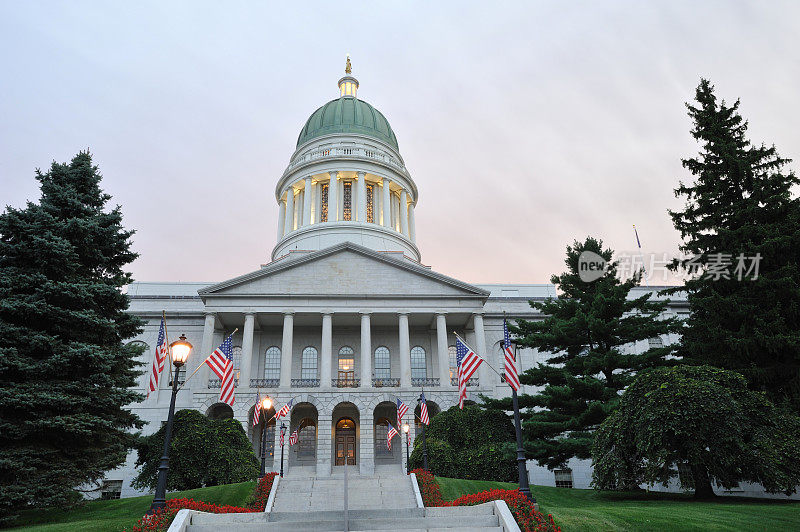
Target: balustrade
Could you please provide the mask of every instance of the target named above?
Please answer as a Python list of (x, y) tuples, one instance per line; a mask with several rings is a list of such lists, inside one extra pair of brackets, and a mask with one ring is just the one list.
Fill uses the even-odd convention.
[(373, 378), (372, 381), (374, 387), (400, 387), (400, 378)]
[[(221, 389), (222, 380), (220, 379), (209, 379), (208, 384), (208, 388), (211, 389)], [(237, 377), (235, 380), (234, 378), (235, 386), (239, 386), (239, 380)]]
[(332, 386), (339, 388), (355, 388), (360, 386), (360, 378), (353, 378), (351, 379), (332, 379)]
[(433, 387), (438, 387), (440, 384), (440, 378), (412, 378), (412, 386), (417, 387), (426, 387), (424, 386)]
[[(479, 384), (478, 378), (474, 377), (469, 379), (466, 383), (466, 386), (469, 387), (474, 386), (478, 386)], [(457, 386), (458, 384), (458, 378), (456, 377), (452, 377), (451, 380), (451, 385), (453, 386)]]
[(262, 387), (267, 388), (274, 388), (279, 387), (280, 379), (276, 378), (272, 378), (268, 379), (261, 378), (259, 379), (250, 379), (250, 388), (258, 388)]
[(291, 387), (320, 387), (320, 379), (291, 379)]

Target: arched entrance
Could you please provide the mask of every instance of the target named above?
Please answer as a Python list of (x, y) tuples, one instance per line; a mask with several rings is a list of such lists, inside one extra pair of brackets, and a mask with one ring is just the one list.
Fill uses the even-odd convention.
[[(317, 427), (318, 415), (316, 407), (312, 404), (307, 402), (301, 402), (294, 406), (290, 415), (290, 422), (286, 432), (284, 448), (288, 453), (290, 466), (301, 466), (316, 467), (317, 437)], [(290, 447), (289, 440), (291, 432), (298, 430), (298, 442)]]
[(232, 408), (228, 404), (222, 403), (216, 403), (211, 405), (207, 411), (206, 416), (212, 419), (216, 420), (232, 418), (234, 417), (234, 413)]
[(335, 459), (335, 465), (345, 465), (345, 459), (348, 465), (356, 465), (356, 424), (351, 418), (341, 418), (337, 423), (335, 429), (335, 447), (334, 451)]
[(265, 412), (261, 411), (258, 425), (253, 426), (254, 411), (254, 407), (250, 409), (248, 417), (248, 430), (253, 450), (258, 460), (261, 461), (262, 451), (262, 432), (266, 432), (265, 436), (266, 438), (264, 448), (265, 462), (267, 467), (271, 466), (274, 460), (276, 423), (273, 417), (275, 414), (275, 409), (271, 408)]
[[(405, 434), (402, 429), (397, 423), (397, 412), (396, 403), (387, 401), (378, 404), (375, 408), (373, 413), (374, 425), (374, 458), (376, 466), (391, 464), (401, 464), (404, 451), (404, 444)], [(389, 423), (400, 433), (393, 437), (391, 450), (387, 444)], [(408, 414), (404, 421), (408, 422)]]
[(332, 457), (331, 462), (333, 466), (356, 465), (360, 463), (360, 414), (357, 406), (351, 402), (342, 402), (335, 406), (332, 413), (332, 432), (331, 451)]

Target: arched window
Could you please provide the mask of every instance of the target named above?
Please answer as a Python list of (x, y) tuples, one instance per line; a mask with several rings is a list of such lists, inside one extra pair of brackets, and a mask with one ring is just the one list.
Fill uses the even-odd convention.
[[(392, 453), (387, 446), (388, 430), (389, 420), (386, 418), (378, 419), (375, 424), (375, 455), (387, 455)], [(397, 444), (399, 438), (394, 438), (392, 442), (393, 444)]]
[(374, 364), (375, 372), (375, 379), (386, 379), (391, 378), (391, 369), (390, 352), (388, 348), (384, 346), (377, 347), (374, 352), (375, 358)]
[(420, 346), (416, 346), (411, 349), (410, 357), (411, 359), (411, 375), (412, 379), (423, 379), (427, 377), (426, 358), (426, 351)]
[(448, 349), (450, 376), (452, 382), (452, 379), (457, 379), (457, 349), (455, 345), (449, 345)]
[(351, 381), (354, 380), (354, 350), (348, 346), (344, 346), (339, 351), (338, 366), (339, 380)]
[(234, 377), (238, 380), (240, 376), (241, 363), (242, 357), (242, 346), (234, 346), (232, 349), (233, 362), (234, 366)]
[(266, 350), (264, 368), (264, 379), (280, 379), (281, 350), (276, 346), (271, 346)]
[(327, 183), (321, 185), (321, 210), (319, 222), (324, 222), (328, 221), (328, 196), (329, 186)]
[(316, 430), (315, 421), (311, 418), (304, 418), (301, 422), (298, 434), (298, 456), (311, 457), (315, 456), (316, 440)]
[(318, 363), (318, 353), (315, 347), (309, 346), (302, 351), (302, 356), (301, 379), (317, 379), (318, 377), (317, 373)]

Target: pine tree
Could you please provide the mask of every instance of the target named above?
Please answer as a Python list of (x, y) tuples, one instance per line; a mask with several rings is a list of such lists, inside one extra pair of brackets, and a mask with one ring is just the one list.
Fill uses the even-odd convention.
[(138, 256), (130, 250), (132, 231), (123, 230), (120, 206), (106, 212), (105, 207), (110, 197), (99, 188), (101, 177), (88, 152), (81, 152), (68, 164), (53, 163), (48, 173), (35, 172), (42, 192), (39, 203), (28, 203), (24, 209), (7, 208), (0, 218), (0, 520), (27, 506), (67, 505), (76, 498), (75, 487), (102, 479), (103, 473), (122, 464), (135, 439), (132, 429), (143, 426), (137, 417), (123, 406), (143, 399), (141, 395), (130, 390), (140, 373), (135, 360), (142, 350), (122, 342), (140, 331), (140, 321), (126, 312), (128, 300), (120, 289), (131, 282), (131, 275), (122, 269)]
[[(752, 389), (765, 392), (777, 404), (791, 403), (796, 411), (800, 408), (800, 200), (792, 197), (791, 189), (800, 182), (793, 172), (785, 172), (784, 168), (789, 161), (780, 157), (774, 146), (752, 146), (746, 137), (747, 124), (738, 113), (739, 101), (730, 106), (718, 101), (708, 80), (702, 80), (696, 91), (696, 105), (687, 104), (688, 112), (694, 123), (691, 135), (702, 145), (698, 156), (683, 160), (683, 165), (696, 179), (691, 185), (681, 183), (674, 193), (686, 201), (683, 210), (669, 212), (684, 241), (681, 250), (697, 264), (702, 265), (701, 274), (692, 276), (681, 289), (687, 291), (691, 311), (678, 351), (686, 361), (736, 370), (746, 377)], [(684, 260), (675, 266), (688, 266)]]
[[(630, 290), (640, 282), (640, 273), (623, 282), (618, 278), (612, 250), (602, 248), (602, 242), (588, 236), (585, 241), (567, 247), (566, 272), (552, 276), (551, 281), (560, 291), (558, 298), (529, 304), (545, 316), (541, 321), (518, 320), (516, 326), (510, 324), (509, 329), (518, 345), (553, 353), (549, 359), (524, 372), (519, 378), (524, 385), (542, 387), (538, 393), (520, 395), (519, 402), (522, 411), (524, 444), (527, 456), (552, 469), (564, 465), (572, 457), (587, 459), (591, 457), (593, 432), (618, 405), (620, 394), (632, 381), (637, 371), (665, 364), (665, 358), (671, 351), (670, 347), (653, 347), (639, 354), (631, 348), (632, 343), (657, 337), (676, 331), (679, 327), (678, 320), (662, 316), (669, 301), (652, 301), (650, 293), (634, 298), (629, 297)], [(591, 282), (581, 281), (579, 274), (579, 257), (586, 250), (603, 257), (609, 266), (602, 278)], [(511, 409), (510, 399), (491, 400), (484, 397), (484, 404), (490, 408)]]

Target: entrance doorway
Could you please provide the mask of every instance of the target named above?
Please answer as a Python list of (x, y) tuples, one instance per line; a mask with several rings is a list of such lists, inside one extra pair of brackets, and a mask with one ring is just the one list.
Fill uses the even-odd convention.
[(345, 465), (345, 460), (347, 460), (347, 465), (356, 465), (356, 426), (354, 420), (347, 418), (342, 418), (336, 423), (335, 442), (335, 465)]

